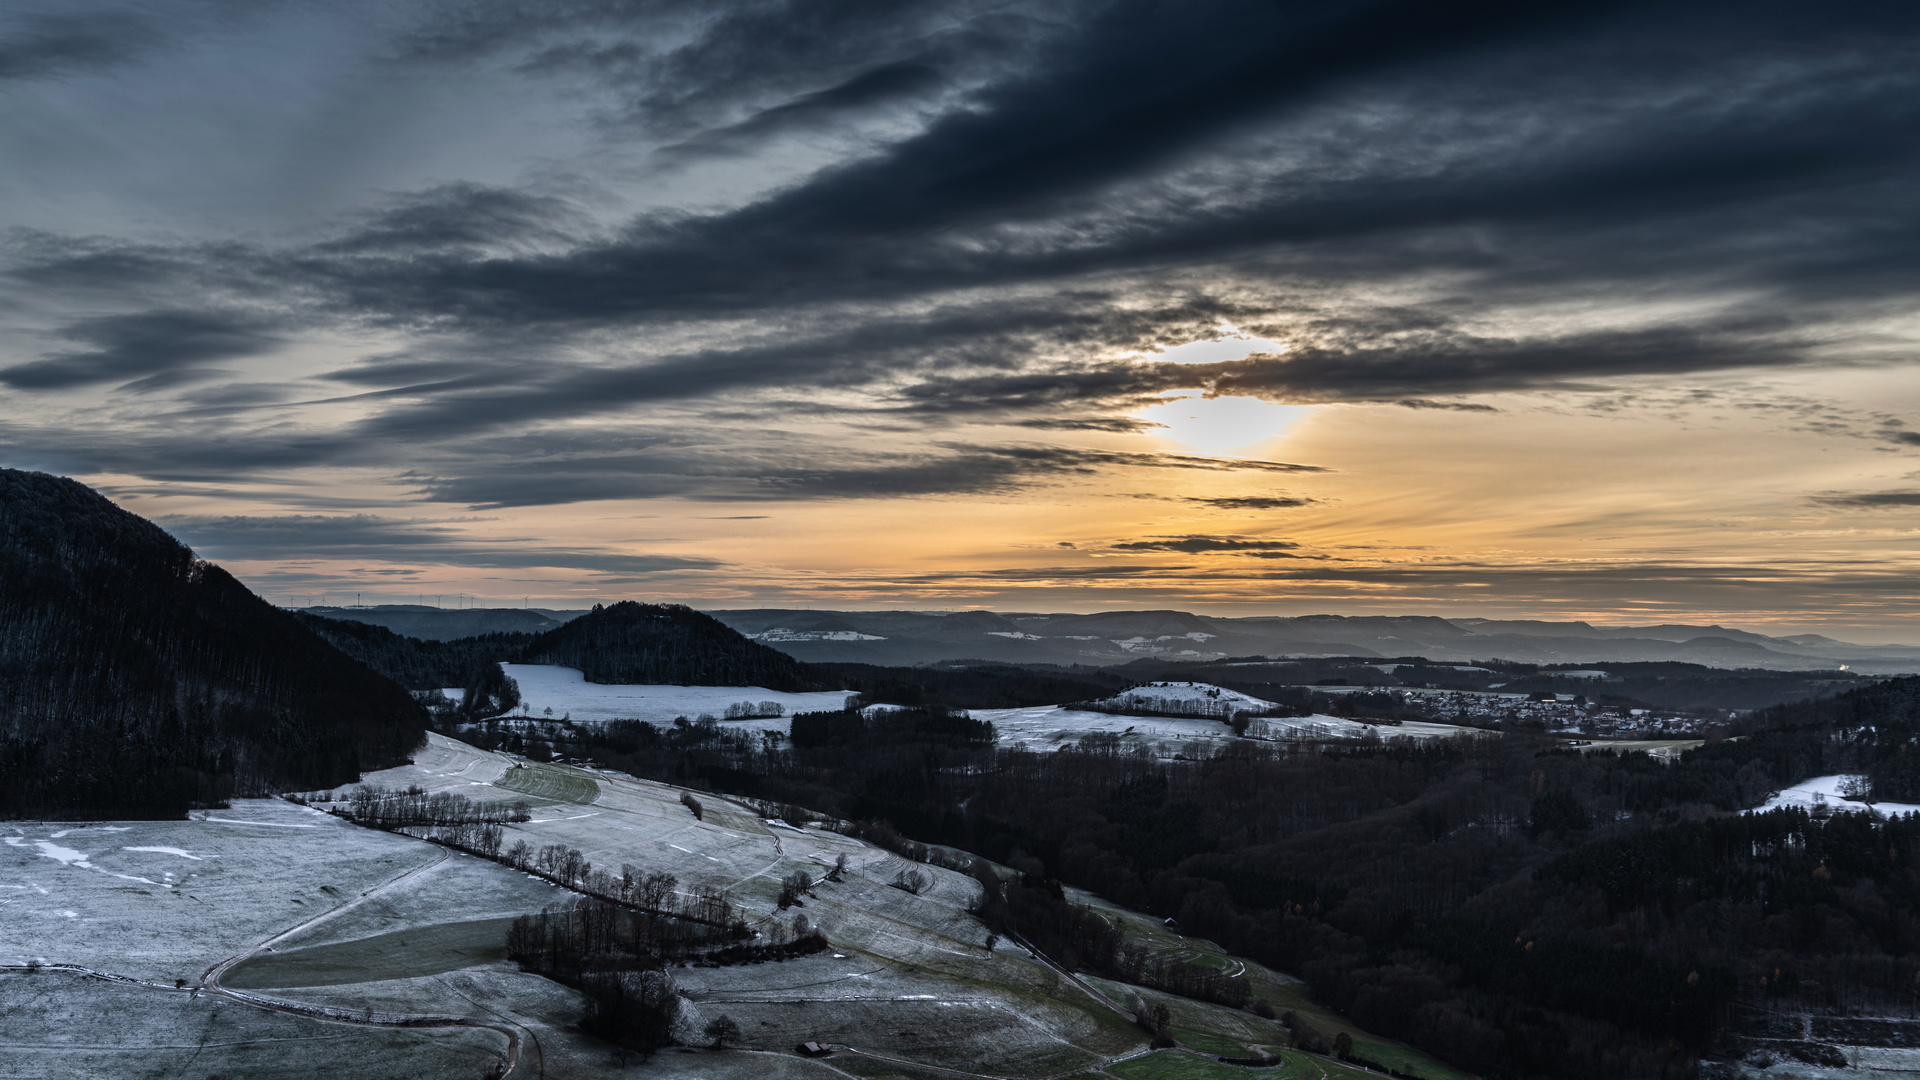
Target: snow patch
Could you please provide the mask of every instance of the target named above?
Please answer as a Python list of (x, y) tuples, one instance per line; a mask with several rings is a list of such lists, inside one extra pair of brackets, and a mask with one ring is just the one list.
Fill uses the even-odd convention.
[(1865, 778), (1841, 773), (1809, 779), (1775, 794), (1763, 805), (1750, 812), (1763, 812), (1790, 806), (1811, 810), (1823, 806), (1835, 812), (1873, 812), (1889, 816), (1920, 812), (1920, 805), (1877, 801), (1869, 806), (1866, 802), (1849, 801), (1845, 798), (1846, 790), (1855, 785), (1865, 786)]
[(588, 683), (580, 670), (556, 665), (504, 664), (502, 670), (519, 684), (526, 718), (544, 719), (549, 708), (554, 719), (569, 716), (574, 722), (599, 722), (617, 719), (634, 719), (663, 724), (681, 716), (691, 719), (705, 713), (717, 717), (731, 728), (787, 731), (788, 720), (778, 717), (724, 720), (728, 706), (744, 701), (772, 701), (784, 707), (786, 713), (839, 710), (844, 707), (849, 691), (807, 692), (781, 692), (759, 687)]
[(884, 636), (867, 634), (851, 630), (797, 630), (786, 628), (773, 628), (756, 634), (746, 635), (751, 639), (764, 642), (864, 641), (885, 640)]
[(197, 861), (203, 861), (201, 856), (197, 856), (177, 847), (157, 846), (131, 846), (120, 849), (124, 851), (157, 853), (173, 855)]

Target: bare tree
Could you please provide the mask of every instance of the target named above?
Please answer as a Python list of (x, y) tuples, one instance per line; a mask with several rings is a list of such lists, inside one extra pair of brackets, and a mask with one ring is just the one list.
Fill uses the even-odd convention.
[(727, 1040), (738, 1040), (740, 1033), (740, 1027), (730, 1016), (723, 1014), (707, 1022), (704, 1028), (704, 1034), (713, 1041), (714, 1049), (721, 1049)]

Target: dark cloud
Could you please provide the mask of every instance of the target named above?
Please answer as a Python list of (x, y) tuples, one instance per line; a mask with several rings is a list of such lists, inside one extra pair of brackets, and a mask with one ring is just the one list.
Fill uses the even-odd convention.
[(256, 317), (215, 311), (166, 310), (137, 314), (93, 317), (81, 320), (61, 330), (58, 336), (91, 347), (88, 351), (56, 353), (44, 359), (0, 369), (0, 382), (17, 389), (60, 389), (93, 383), (132, 379), (131, 389), (154, 389), (201, 374), (197, 370), (210, 362), (252, 356), (274, 349), (281, 339)]
[[(462, 183), (426, 190), (305, 253), (78, 244), (43, 248), (16, 272), (34, 285), (115, 287), (167, 278), (312, 296), (335, 316), (497, 338), (519, 327), (551, 345), (621, 326), (726, 315), (802, 331), (791, 344), (664, 355), (628, 368), (563, 370), (489, 398), (456, 381), (424, 387), (382, 424), (428, 436), (438, 424), (549, 416), (741, 390), (897, 381), (894, 391), (925, 412), (1119, 404), (1208, 377), (1211, 392), (1436, 406), (1432, 397), (1618, 376), (1800, 363), (1833, 339), (1827, 316), (1779, 295), (1910, 288), (1920, 237), (1888, 219), (1904, 212), (1920, 115), (1901, 56), (1913, 51), (1913, 18), (1895, 9), (1839, 4), (1810, 32), (1786, 6), (1749, 6), (1730, 32), (1714, 4), (1679, 5), (1657, 18), (1641, 5), (1592, 3), (1554, 8), (1483, 1), (1438, 12), (1404, 2), (1295, 6), (1100, 4), (1034, 9), (849, 3), (743, 3), (694, 23), (688, 5), (462, 5), (421, 31), (401, 56), (442, 61), (533, 48), (541, 71), (588, 71), (642, 96), (656, 115), (742, 114), (707, 131), (750, 132), (754, 117), (869, 102), (913, 83), (957, 33), (967, 56), (1010, 56), (916, 131), (746, 205), (714, 212), (641, 215), (613, 238), (567, 241), (566, 208), (551, 198)], [(1215, 279), (1191, 288), (1204, 303), (1263, 312), (1292, 346), (1284, 357), (1210, 372), (1050, 361), (1130, 339), (1148, 345), (1189, 318), (1167, 310), (1142, 318), (1113, 300), (1161, 286), (1168, 264), (1219, 266)], [(1774, 294), (1748, 309), (1653, 329), (1487, 333), (1487, 311), (1572, 285), (1600, 296), (1646, 277), (1742, 279)], [(1330, 283), (1425, 270), (1474, 273), (1482, 297), (1402, 310), (1300, 291), (1300, 275)], [(1055, 283), (1043, 299), (952, 301), (920, 342), (889, 306), (968, 289)], [(807, 322), (837, 303), (866, 305), (838, 316), (860, 325), (809, 338)], [(667, 25), (694, 35), (663, 54), (646, 42)], [(1342, 106), (1383, 118), (1356, 128)], [(949, 374), (983, 362), (995, 375)], [(511, 251), (538, 240), (556, 251)]]
[(833, 87), (801, 96), (757, 112), (738, 123), (702, 132), (661, 152), (666, 155), (686, 156), (746, 150), (772, 136), (814, 127), (863, 109), (919, 96), (944, 84), (939, 71), (924, 63), (912, 62), (885, 63), (862, 72)]
[(433, 251), (481, 249), (538, 242), (565, 243), (585, 222), (584, 215), (563, 199), (461, 181), (397, 197), (393, 205), (346, 232), (342, 237), (315, 245), (314, 251), (325, 254), (398, 256)]
[[(597, 180), (555, 180), (580, 162), (532, 168), (539, 182), (440, 181), (303, 232), (179, 240), (8, 234), (7, 293), (65, 343), (0, 369), (0, 384), (20, 394), (103, 384), (179, 399), (109, 431), (36, 430), (22, 408), (0, 428), (0, 446), (46, 466), (216, 488), (324, 465), (405, 477), (419, 497), (476, 506), (528, 506), (622, 498), (817, 499), (967, 495), (1060, 484), (1110, 469), (1306, 472), (1311, 465), (1026, 445), (1038, 432), (1136, 434), (1149, 426), (1127, 414), (1176, 391), (1488, 412), (1473, 395), (1825, 362), (1866, 337), (1862, 305), (1903, 309), (1920, 283), (1920, 230), (1912, 214), (1920, 153), (1920, 8), (1889, 4), (1675, 3), (1145, 3), (602, 0), (536, 5), (499, 0), (422, 8), (383, 62), (408, 76), (514, 79), (563, 90), (600, 139), (581, 161), (617, 160)], [(135, 22), (77, 17), (9, 24), (0, 78), (81, 72), (133, 56)], [(585, 192), (604, 179), (645, 208), (647, 178), (721, 151), (766, 166), (742, 190), (614, 216)], [(195, 389), (217, 370), (323, 333), (377, 355), (279, 385), (261, 363), (218, 390)], [(1218, 335), (1222, 321), (1286, 344), (1284, 351), (1229, 363), (1179, 365), (1150, 359), (1155, 348)], [(465, 551), (441, 526), (359, 524), (364, 551)], [(1287, 557), (1288, 547), (1167, 547), (1232, 539), (1174, 536), (1122, 551)], [(1189, 500), (1217, 510), (1276, 511), (1312, 500), (1276, 495)], [(1832, 507), (1914, 505), (1896, 492), (1822, 497)], [(303, 531), (321, 546), (351, 527), (314, 520)], [(856, 425), (846, 445), (818, 432), (834, 421)], [(997, 446), (979, 425), (1016, 434)]]
[(1127, 552), (1175, 552), (1187, 554), (1242, 554), (1268, 558), (1297, 558), (1290, 553), (1301, 546), (1296, 542), (1199, 535), (1183, 535), (1112, 543), (1111, 550)]
[(1823, 505), (1848, 508), (1871, 509), (1884, 509), (1920, 506), (1920, 491), (1888, 491), (1864, 493), (1833, 493), (1813, 497), (1813, 501)]
[(141, 20), (125, 12), (99, 11), (84, 13), (18, 16), (0, 22), (0, 82), (53, 76), (97, 70), (125, 63), (150, 47), (156, 41), (157, 33)]
[(1124, 416), (1120, 417), (1054, 418), (1029, 419), (1017, 421), (1018, 426), (1043, 430), (1078, 431), (1094, 431), (1125, 434), (1140, 434), (1166, 428), (1164, 424)]
[[(1005, 492), (1116, 469), (1158, 469), (1213, 472), (1293, 473), (1318, 469), (1292, 463), (1165, 453), (1106, 451), (1054, 446), (937, 444), (921, 452), (846, 453), (815, 445), (811, 455), (818, 464), (797, 464), (792, 442), (767, 447), (704, 445), (685, 435), (662, 435), (648, 448), (619, 452), (550, 440), (528, 439), (494, 448), (498, 456), (460, 463), (468, 468), (456, 475), (420, 475), (420, 494), (432, 499), (485, 508), (672, 496), (716, 500), (794, 500), (939, 496)], [(546, 442), (537, 458), (532, 450)]]
[(558, 568), (586, 570), (600, 573), (643, 574), (719, 568), (726, 564), (707, 558), (670, 555), (637, 555), (553, 546), (532, 538), (475, 539), (454, 524), (363, 515), (287, 515), (273, 516), (161, 517), (159, 523), (202, 554), (232, 560), (339, 559), (375, 558), (474, 567), (517, 569)]
[(1886, 438), (1890, 441), (1906, 445), (1920, 446), (1920, 432), (1908, 431), (1895, 431), (1887, 434)]
[(1299, 507), (1315, 503), (1314, 499), (1297, 496), (1248, 496), (1244, 497), (1184, 497), (1184, 501), (1225, 510), (1263, 510)]
[(1392, 403), (1400, 406), (1420, 410), (1436, 410), (1498, 412), (1495, 407), (1483, 403), (1461, 402), (1447, 402), (1424, 399), (1409, 398), (1399, 400)]

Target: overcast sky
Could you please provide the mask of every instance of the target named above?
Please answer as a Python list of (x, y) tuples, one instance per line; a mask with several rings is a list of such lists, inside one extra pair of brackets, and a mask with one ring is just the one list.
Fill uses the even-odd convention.
[(713, 2), (8, 2), (0, 15), (0, 464), (76, 476), (162, 524), (275, 601), (454, 597), (568, 606), (623, 596), (717, 607), (784, 606), (1384, 613), (1691, 622), (1913, 641), (1920, 604), (1920, 306), (1920, 5), (1824, 3)]

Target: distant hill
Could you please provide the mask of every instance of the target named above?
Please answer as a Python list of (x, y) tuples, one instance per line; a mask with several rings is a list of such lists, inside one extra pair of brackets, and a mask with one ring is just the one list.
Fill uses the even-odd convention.
[(521, 608), (443, 608), (421, 605), (375, 605), (363, 607), (339, 607), (315, 606), (299, 610), (318, 616), (379, 626), (398, 634), (429, 641), (444, 641), (497, 633), (517, 633), (536, 634), (555, 628), (587, 612), (583, 610), (564, 610)]
[(817, 673), (782, 652), (750, 640), (714, 618), (681, 605), (654, 605), (625, 601), (606, 607), (596, 606), (590, 613), (535, 638), (521, 651), (521, 663), (563, 665), (581, 670), (588, 681), (609, 684), (649, 684), (753, 686), (792, 692), (828, 689)]
[(404, 689), (335, 649), (160, 529), (75, 481), (34, 472), (0, 471), (0, 670), (0, 817), (164, 818), (235, 796), (338, 785), (356, 780), (360, 771), (400, 765), (423, 737), (425, 716)]
[(514, 661), (537, 635), (530, 633), (495, 632), (451, 640), (422, 639), (401, 634), (379, 625), (352, 620), (331, 618), (315, 613), (318, 609), (304, 609), (291, 613), (307, 628), (332, 645), (410, 690), (431, 690), (469, 686), (480, 665)]
[(1143, 659), (1208, 663), (1231, 657), (1348, 658), (1418, 656), (1449, 664), (1499, 659), (1541, 664), (1686, 662), (1710, 667), (1800, 671), (1843, 668), (1866, 674), (1920, 673), (1920, 646), (1859, 646), (1815, 635), (1775, 637), (1717, 626), (1602, 627), (1582, 622), (1503, 621), (1425, 616), (1275, 616), (1228, 618), (1165, 610), (1078, 613), (873, 611), (748, 609), (713, 611), (713, 616), (752, 638), (807, 662), (912, 665), (972, 658), (996, 663), (1107, 666)]

